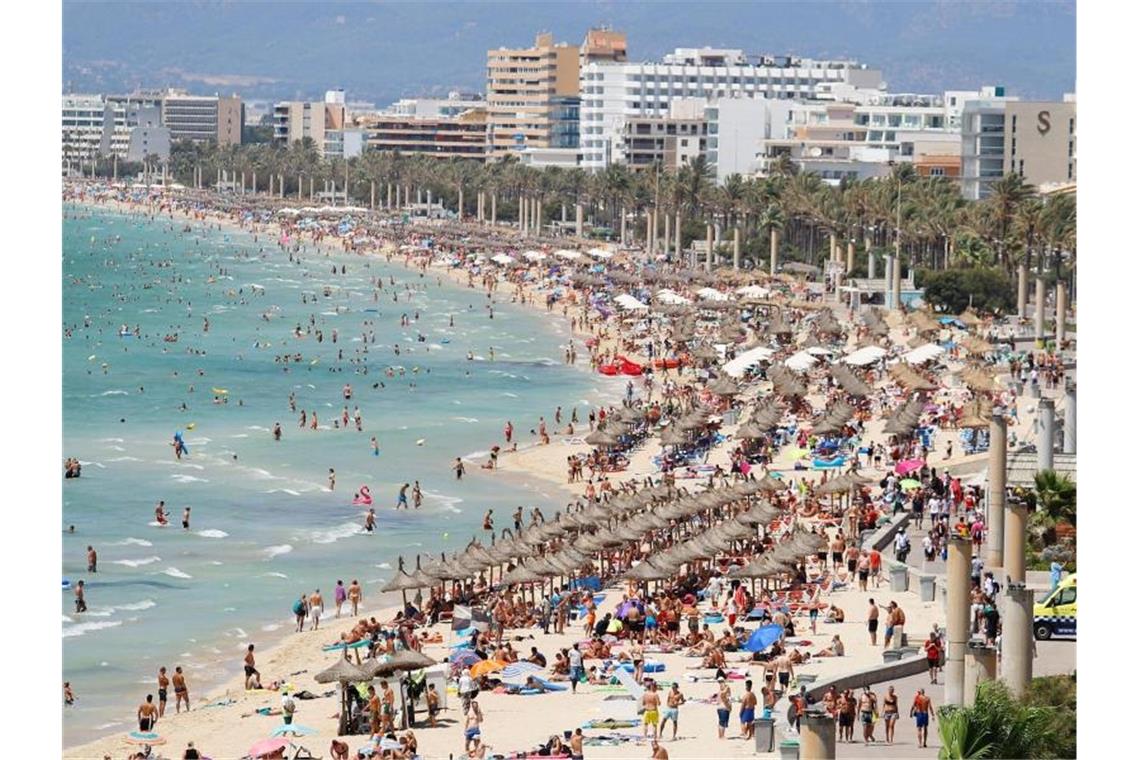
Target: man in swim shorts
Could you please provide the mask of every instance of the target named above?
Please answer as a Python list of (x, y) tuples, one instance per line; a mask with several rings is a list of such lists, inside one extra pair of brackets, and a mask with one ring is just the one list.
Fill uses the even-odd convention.
[(875, 694), (871, 690), (869, 686), (865, 686), (864, 691), (859, 700), (860, 721), (863, 727), (863, 736), (865, 744), (869, 744), (875, 741), (873, 733), (874, 733), (875, 714), (877, 706), (877, 699)]
[(309, 611), (312, 622), (312, 630), (318, 630), (320, 617), (323, 612), (323, 599), (318, 588), (309, 598)]
[(400, 488), (397, 499), (396, 508), (398, 509), (402, 506), (406, 509), (409, 507), (407, 495), (407, 491), (410, 486), (410, 483), (406, 483)]
[(158, 690), (158, 717), (160, 718), (164, 716), (167, 699), (167, 692), (170, 681), (166, 671), (166, 667), (164, 666), (159, 668), (157, 680)]
[(917, 736), (919, 747), (923, 748), (927, 747), (928, 731), (929, 722), (933, 712), (933, 707), (930, 698), (926, 695), (924, 689), (919, 689), (915, 697), (909, 714), (916, 719)]
[(719, 686), (717, 706), (718, 726), (718, 739), (725, 739), (725, 732), (728, 726), (731, 709), (731, 691), (724, 676), (719, 676), (717, 679)]
[(653, 727), (653, 740), (658, 739), (658, 726), (659, 716), (658, 709), (660, 706), (660, 696), (657, 692), (656, 682), (651, 681), (641, 700), (641, 707), (643, 711), (642, 722), (643, 731), (642, 735), (645, 739), (649, 725)]
[(172, 677), (176, 700), (176, 713), (179, 713), (183, 702), (185, 702), (186, 710), (190, 711), (190, 704), (187, 685), (185, 679), (181, 666), (176, 666), (174, 675)]
[(741, 736), (745, 739), (751, 739), (753, 735), (755, 724), (755, 710), (757, 703), (756, 695), (752, 691), (752, 682), (750, 679), (745, 681), (745, 691), (741, 698), (741, 705), (739, 714), (741, 726)]
[(137, 713), (140, 732), (149, 733), (153, 728), (157, 720), (157, 716), (158, 712), (156, 707), (153, 703), (153, 695), (148, 694), (144, 703), (139, 706)]
[(97, 554), (95, 549), (90, 544), (87, 548), (87, 568), (89, 573), (93, 573), (97, 572)]
[(663, 739), (663, 734), (664, 726), (669, 720), (673, 720), (672, 740), (676, 740), (676, 735), (678, 726), (679, 706), (685, 702), (685, 698), (679, 690), (678, 684), (674, 681), (666, 698), (666, 706), (662, 714), (662, 719), (658, 731), (658, 735)]
[(182, 526), (184, 530), (189, 530), (190, 526), (190, 515), (191, 509), (188, 505), (184, 510), (182, 518)]

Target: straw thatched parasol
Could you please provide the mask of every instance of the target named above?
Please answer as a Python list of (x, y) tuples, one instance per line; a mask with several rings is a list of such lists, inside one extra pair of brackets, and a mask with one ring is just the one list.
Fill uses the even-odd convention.
[(707, 386), (707, 390), (712, 393), (719, 396), (732, 396), (740, 393), (740, 387), (735, 381), (725, 375), (718, 378)]
[(338, 657), (337, 662), (314, 676), (314, 680), (318, 683), (339, 683), (340, 687), (341, 705), (340, 716), (338, 724), (338, 736), (346, 735), (348, 727), (348, 720), (350, 713), (350, 707), (348, 699), (347, 684), (371, 680), (372, 677), (363, 670), (342, 657)]

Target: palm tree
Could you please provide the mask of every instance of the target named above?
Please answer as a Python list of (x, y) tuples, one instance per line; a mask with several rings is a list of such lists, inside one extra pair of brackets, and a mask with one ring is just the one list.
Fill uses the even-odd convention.
[(1018, 174), (1010, 173), (993, 182), (991, 186), (991, 195), (983, 202), (993, 210), (991, 238), (1000, 264), (1006, 267), (1007, 272), (1012, 272), (1012, 261), (1007, 254), (1011, 245), (1010, 236), (1018, 207), (1030, 196), (1032, 191)]
[(1002, 681), (987, 681), (978, 685), (974, 705), (968, 708), (959, 706), (943, 707), (939, 712), (939, 734), (943, 745), (939, 752), (939, 760), (964, 760), (978, 758), (1055, 758), (1061, 743), (1062, 728), (1054, 718), (1054, 707), (1027, 704), (1013, 697)]
[(1076, 527), (1076, 484), (1066, 475), (1062, 475), (1053, 470), (1044, 470), (1035, 474), (1034, 478), (1037, 506), (1055, 522), (1064, 521)]

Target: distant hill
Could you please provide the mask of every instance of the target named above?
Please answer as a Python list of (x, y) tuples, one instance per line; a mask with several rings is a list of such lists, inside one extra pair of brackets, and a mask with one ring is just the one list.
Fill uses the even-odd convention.
[(384, 104), (403, 96), (445, 92), (455, 86), (483, 91), (486, 50), (493, 47), (530, 45), (537, 31), (550, 30), (558, 40), (578, 44), (590, 25), (608, 24), (627, 33), (632, 59), (650, 61), (677, 47), (740, 47), (751, 53), (791, 54), (815, 58), (848, 57), (881, 68), (892, 92), (930, 92), (1000, 83), (1022, 97), (1056, 98), (1075, 89), (1075, 4), (1071, 0), (990, 3), (842, 0), (832, 3), (680, 3), (593, 1), (558, 3), (345, 3), (165, 2), (159, 3), (63, 2), (64, 92), (118, 92), (140, 87), (178, 86), (197, 92), (237, 92), (249, 99), (317, 98), (330, 87), (345, 87), (350, 98)]

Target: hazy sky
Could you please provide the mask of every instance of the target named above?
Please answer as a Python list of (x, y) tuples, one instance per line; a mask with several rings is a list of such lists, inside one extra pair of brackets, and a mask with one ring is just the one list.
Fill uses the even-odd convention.
[(195, 92), (236, 91), (247, 98), (319, 97), (328, 87), (345, 86), (350, 100), (368, 100), (383, 104), (403, 96), (443, 92), (456, 87), (483, 91), (487, 48), (530, 45), (536, 31), (552, 31), (557, 40), (578, 44), (591, 25), (606, 24), (627, 33), (632, 60), (652, 60), (675, 47), (740, 47), (748, 52), (852, 59), (881, 68), (892, 92), (935, 92), (999, 83), (1022, 97), (1056, 98), (1075, 89), (1075, 4), (1072, 0), (1008, 2), (834, 0), (830, 2), (673, 2), (585, 0), (581, 2), (223, 2), (64, 2), (64, 90), (75, 92), (127, 91), (136, 87), (180, 86)]

